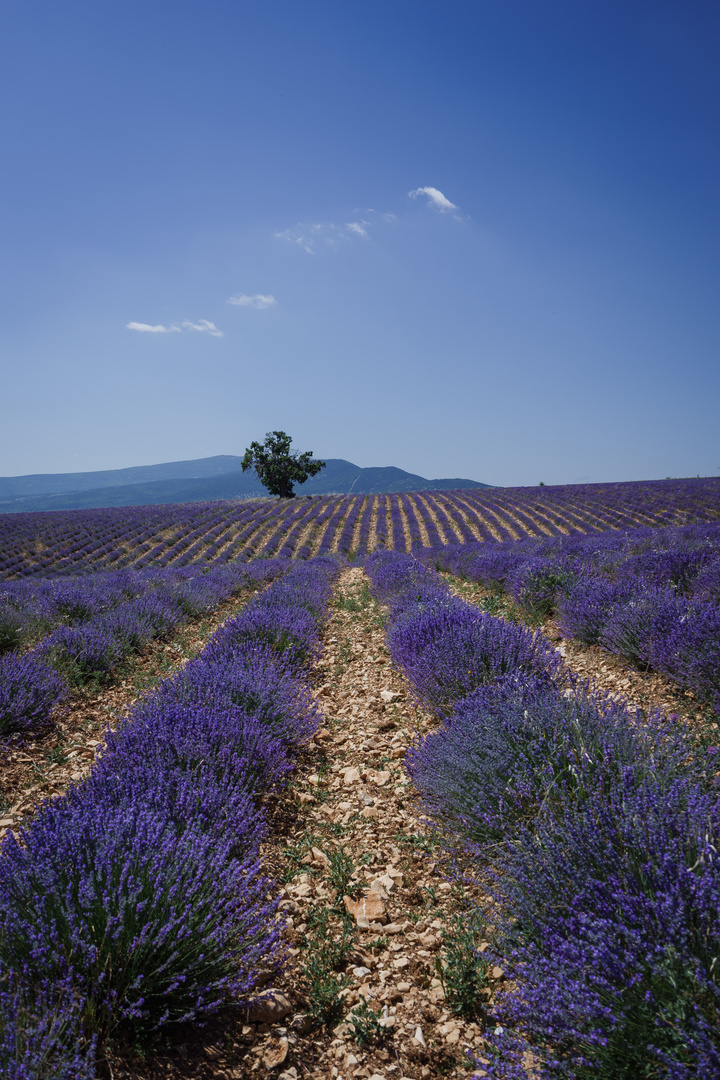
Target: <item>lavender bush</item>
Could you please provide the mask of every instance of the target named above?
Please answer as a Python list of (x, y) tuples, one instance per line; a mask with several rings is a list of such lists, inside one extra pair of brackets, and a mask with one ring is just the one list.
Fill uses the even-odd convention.
[(205, 705), (221, 708), (236, 707), (262, 724), (263, 728), (289, 745), (306, 742), (318, 728), (320, 716), (313, 697), (304, 681), (284, 656), (279, 656), (274, 648), (250, 642), (238, 645), (227, 655), (218, 656), (219, 641), (223, 636), (220, 632), (202, 658), (188, 664), (178, 675), (162, 684), (153, 699), (161, 706), (176, 704), (193, 708)]
[(577, 569), (567, 560), (540, 559), (526, 562), (510, 575), (507, 585), (508, 590), (524, 613), (534, 622), (542, 622), (555, 612), (558, 594), (571, 592), (579, 576)]
[(78, 1005), (69, 986), (56, 985), (50, 990), (39, 988), (31, 990), (12, 979), (0, 989), (0, 1074), (7, 1080), (96, 1080), (95, 1039), (84, 1045), (79, 1037), (81, 1021)]
[(406, 755), (406, 765), (429, 813), (475, 845), (510, 837), (519, 824), (525, 824), (549, 803), (567, 804), (600, 800), (620, 783), (630, 786), (660, 775), (664, 784), (688, 771), (689, 746), (686, 729), (656, 712), (647, 717), (581, 684), (562, 694), (547, 678), (514, 676), (472, 692), (457, 705), (446, 724), (420, 741)]
[(687, 616), (687, 601), (670, 590), (649, 587), (635, 593), (624, 603), (614, 607), (598, 636), (598, 642), (610, 651), (622, 657), (640, 670), (648, 670), (657, 667), (655, 655), (658, 644)]
[(503, 1018), (527, 1033), (536, 1053), (541, 1049), (552, 1071), (580, 1078), (656, 1076), (682, 1080), (715, 1077), (720, 1072), (720, 1045), (717, 1026), (720, 1013), (720, 980), (716, 960), (720, 926), (720, 878), (717, 851), (719, 812), (717, 797), (680, 781), (668, 788), (649, 782), (638, 789), (615, 788), (595, 805), (564, 804), (505, 848), (495, 875), (506, 919), (506, 949), (514, 942), (513, 977), (520, 980), (518, 989), (503, 1000)]
[(53, 670), (36, 657), (28, 655), (20, 656), (11, 654), (0, 657), (0, 736), (27, 730), (37, 726), (46, 720), (67, 695), (67, 688), (63, 679)]
[(720, 605), (720, 557), (716, 557), (713, 561), (706, 566), (697, 576), (692, 584), (691, 596), (695, 599)]
[(70, 981), (84, 1002), (83, 1027), (104, 1037), (127, 1021), (138, 1031), (190, 1018), (218, 1005), (226, 992), (244, 993), (254, 984), (255, 972), (273, 945), (272, 906), (265, 899), (267, 884), (260, 875), (254, 852), (243, 861), (230, 858), (233, 840), (204, 832), (192, 821), (175, 821), (141, 796), (119, 805), (113, 814), (104, 800), (100, 808), (91, 799), (73, 793), (45, 807), (17, 842), (13, 837), (4, 843), (0, 868), (0, 966), (21, 972), (30, 983)]
[(557, 623), (561, 632), (570, 638), (574, 638), (588, 645), (597, 644), (601, 635), (613, 612), (627, 604), (635, 592), (635, 583), (626, 581), (619, 584), (602, 577), (591, 576), (576, 583), (572, 589), (563, 592), (557, 600)]
[(90, 626), (82, 627), (62, 627), (50, 634), (37, 649), (35, 655), (62, 674), (70, 686), (77, 687), (93, 684), (97, 685), (108, 682), (123, 656), (123, 650), (120, 641), (111, 634)]
[(675, 620), (658, 635), (653, 646), (653, 664), (657, 670), (664, 673), (714, 706), (716, 712), (720, 713), (720, 604), (689, 602), (680, 619)]
[(551, 677), (560, 670), (560, 657), (539, 632), (533, 633), (520, 626), (492, 617), (453, 597), (438, 575), (424, 567), (414, 557), (395, 553), (376, 553), (367, 560), (366, 566), (377, 596), (391, 605), (391, 624), (388, 634), (388, 646), (394, 661), (403, 668), (421, 701), (441, 715), (446, 715), (454, 704), (482, 685), (502, 679), (506, 674), (521, 672), (531, 675)]
[(552, 675), (559, 673), (561, 662), (559, 655), (541, 634), (481, 612), (462, 601), (448, 600), (441, 603), (422, 605), (401, 615), (388, 631), (388, 646), (393, 660), (402, 667), (422, 702), (443, 715), (457, 702), (484, 684), (496, 681), (509, 674)]
[[(291, 768), (286, 746), (257, 718), (248, 717), (241, 709), (225, 703), (220, 707), (209, 703), (188, 708), (154, 698), (108, 736), (105, 754), (92, 774), (93, 799), (98, 805), (103, 799), (103, 787), (114, 793), (117, 777), (122, 783), (121, 791), (127, 794), (134, 784), (156, 789), (166, 781), (170, 784), (162, 797), (167, 807), (185, 795), (182, 785), (173, 791), (178, 779), (191, 778), (197, 795), (207, 786), (211, 798), (214, 790), (221, 801), (215, 809), (216, 819), (211, 827), (227, 829), (226, 816), (244, 806), (246, 795), (256, 799), (282, 783)], [(173, 811), (173, 820), (187, 820), (187, 807), (182, 811)], [(232, 828), (246, 829), (241, 813)], [(207, 812), (202, 810), (203, 820), (208, 818)]]
[(27, 620), (19, 610), (7, 600), (0, 596), (0, 655), (20, 648), (29, 637), (29, 629)]

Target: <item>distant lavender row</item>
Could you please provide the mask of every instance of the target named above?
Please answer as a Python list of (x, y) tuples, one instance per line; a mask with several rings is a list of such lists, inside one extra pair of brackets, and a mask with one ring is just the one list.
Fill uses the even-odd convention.
[(389, 649), (404, 668), (421, 702), (442, 718), (439, 729), (418, 742), (405, 759), (429, 814), (440, 824), (439, 840), (448, 842), (448, 830), (461, 837), (495, 895), (496, 957), (509, 969), (510, 985), (484, 1023), (494, 1059), (480, 1062), (488, 1077), (525, 1080), (529, 1052), (537, 1078), (601, 1076), (629, 1080), (642, 1076), (682, 1080), (720, 1076), (720, 980), (716, 960), (720, 928), (720, 803), (717, 777), (718, 747), (699, 751), (692, 735), (675, 720), (654, 712), (649, 718), (560, 675), (555, 660), (534, 646), (538, 638), (525, 628), (506, 625), (451, 596), (436, 572), (405, 555), (372, 555), (366, 565), (379, 598), (390, 604)]
[(206, 1015), (228, 1000), (246, 1000), (262, 976), (283, 962), (271, 885), (263, 874), (258, 850), (268, 828), (261, 799), (286, 781), (295, 748), (310, 737), (320, 721), (306, 682), (305, 666), (317, 652), (319, 624), (325, 612), (337, 563), (327, 559), (296, 566), (215, 633), (202, 655), (139, 704), (130, 718), (108, 735), (106, 749), (88, 779), (61, 799), (47, 803), (18, 839), (7, 837), (0, 849), (0, 1072), (14, 1080), (89, 1080), (96, 1075), (94, 1057), (109, 1040), (132, 1038), (165, 1025)]
[[(191, 616), (215, 610), (227, 597), (279, 575), (289, 567), (285, 560), (259, 560), (255, 563), (208, 568), (132, 571), (93, 575), (82, 578), (22, 581), (0, 585), (0, 650), (40, 635), (41, 643), (23, 656), (12, 650), (0, 656), (0, 735), (36, 728), (47, 720), (71, 688), (107, 682), (125, 660), (151, 640), (162, 638)], [(55, 624), (57, 628), (43, 636)]]
[(176, 567), (89, 573), (82, 576), (41, 578), (35, 577), (0, 583), (0, 654), (35, 643), (56, 627), (89, 625), (112, 612), (120, 615), (127, 605), (151, 596), (174, 601), (179, 610), (186, 609), (187, 614), (196, 614), (211, 609), (235, 588), (240, 587), (248, 577), (261, 579), (264, 575), (261, 562), (248, 571), (243, 564), (220, 565), (213, 567)]
[(562, 632), (587, 644), (599, 644), (642, 670), (660, 671), (720, 711), (720, 524), (651, 529), (647, 528), (580, 537), (561, 537), (540, 541), (525, 541), (488, 548), (480, 544), (435, 549), (431, 557), (436, 565), (497, 590), (506, 589), (530, 618), (541, 619), (554, 615)]
[(720, 478), (599, 485), (446, 491), (364, 496), (329, 495), (311, 499), (223, 502), (0, 515), (0, 580), (57, 574), (83, 574), (93, 570), (213, 564), (273, 555), (303, 559), (331, 551), (364, 555), (378, 548), (418, 551), (433, 544), (492, 543), (528, 537), (546, 537), (669, 524), (717, 521), (720, 517)]

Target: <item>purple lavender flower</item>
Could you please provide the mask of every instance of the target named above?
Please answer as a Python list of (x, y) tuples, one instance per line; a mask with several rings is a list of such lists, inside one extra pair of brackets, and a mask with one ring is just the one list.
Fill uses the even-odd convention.
[(635, 591), (635, 584), (630, 582), (617, 583), (602, 577), (591, 576), (583, 580), (576, 582), (572, 588), (561, 593), (557, 602), (559, 628), (566, 635), (589, 645), (597, 644), (606, 624), (615, 610), (624, 606), (628, 602)]
[(162, 683), (152, 699), (158, 704), (194, 707), (205, 705), (238, 707), (249, 717), (257, 718), (265, 730), (279, 737), (287, 746), (305, 742), (312, 737), (320, 722), (320, 714), (305, 681), (298, 677), (295, 667), (271, 647), (252, 643), (237, 646), (231, 635), (229, 651), (222, 648), (219, 642), (213, 642), (213, 650), (187, 665), (177, 676)]
[(67, 695), (67, 685), (60, 675), (49, 666), (33, 655), (18, 656), (10, 654), (0, 658), (0, 735), (28, 730), (44, 723)]
[(70, 627), (60, 627), (47, 637), (34, 652), (38, 657), (61, 672), (72, 686), (80, 686), (92, 682), (107, 682), (123, 655), (122, 645), (112, 634), (88, 626), (74, 628)]
[(519, 988), (505, 997), (500, 1019), (527, 1032), (537, 1053), (541, 1049), (559, 1072), (579, 1077), (602, 1075), (628, 1077), (651, 1075), (681, 1078), (717, 1076), (720, 1068), (717, 1017), (720, 1006), (720, 979), (715, 958), (720, 931), (720, 880), (717, 851), (720, 809), (716, 798), (680, 780), (669, 788), (648, 783), (635, 789), (619, 785), (595, 804), (565, 804), (549, 813), (504, 849), (494, 875), (505, 918), (506, 950), (515, 945), (512, 972)]
[(496, 681), (509, 674), (542, 675), (552, 676), (558, 673), (561, 665), (560, 657), (539, 631), (534, 633), (523, 627), (488, 615), (460, 601), (449, 599), (443, 602), (419, 605), (416, 610), (410, 609), (397, 620), (388, 633), (388, 646), (394, 661), (404, 669), (421, 701), (444, 716), (456, 702), (484, 684)]
[(96, 1038), (86, 1039), (82, 1037), (80, 1008), (70, 985), (56, 984), (51, 987), (38, 987), (30, 988), (15, 977), (5, 978), (0, 994), (0, 1074), (7, 1080), (93, 1080), (96, 1076)]
[(46, 805), (18, 840), (5, 840), (0, 861), (0, 966), (22, 971), (30, 982), (71, 980), (84, 1005), (85, 1023), (103, 1036), (130, 1020), (136, 1028), (153, 1028), (163, 1023), (185, 1020), (218, 1005), (227, 992), (246, 993), (254, 983), (256, 971), (276, 939), (272, 919), (274, 906), (266, 901), (267, 886), (254, 859), (232, 859), (233, 838), (205, 832), (194, 821), (176, 821), (146, 801), (145, 792), (112, 808), (105, 799), (98, 808), (91, 787)]
[(427, 811), (477, 846), (510, 837), (518, 823), (526, 823), (548, 803), (597, 801), (620, 783), (636, 785), (659, 775), (668, 784), (677, 776), (692, 771), (686, 728), (654, 711), (648, 718), (581, 684), (562, 694), (548, 679), (515, 675), (471, 693), (456, 706), (446, 724), (420, 741), (405, 756), (409, 775), (422, 794)]

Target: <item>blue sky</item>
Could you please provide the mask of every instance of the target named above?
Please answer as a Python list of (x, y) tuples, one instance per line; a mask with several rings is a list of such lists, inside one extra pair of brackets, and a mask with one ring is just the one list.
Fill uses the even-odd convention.
[(0, 296), (3, 420), (0, 430), (0, 475), (112, 468), (242, 451), (271, 428), (287, 430), (298, 447), (366, 466), (392, 464), (429, 477), (461, 476), (507, 485), (656, 478), (720, 473), (719, 232), (720, 9), (715, 2), (610, 0), (361, 0), (171, 0), (9, 1), (3, 7), (0, 61), (2, 263)]

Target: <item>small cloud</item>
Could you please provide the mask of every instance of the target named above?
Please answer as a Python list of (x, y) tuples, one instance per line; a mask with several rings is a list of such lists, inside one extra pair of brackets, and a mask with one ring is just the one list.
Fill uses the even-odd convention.
[(218, 329), (213, 322), (201, 318), (197, 324), (189, 321), (184, 321), (181, 325), (183, 329), (201, 332), (207, 332), (212, 336), (219, 337), (223, 337), (223, 332)]
[(155, 325), (137, 322), (129, 322), (125, 328), (145, 333), (170, 333), (181, 332), (184, 330), (190, 330), (209, 333), (211, 336), (222, 337), (223, 333), (217, 328), (213, 322), (207, 320), (201, 319), (197, 324), (189, 321), (185, 321), (180, 324), (172, 324), (168, 326), (160, 324)]
[(275, 238), (281, 239), (297, 244), (309, 253), (313, 254), (317, 253), (318, 247), (328, 246), (332, 247), (355, 236), (368, 237), (366, 227), (370, 222), (362, 220), (340, 225), (327, 222), (302, 224), (273, 234)]
[(425, 186), (416, 189), (408, 193), (409, 197), (415, 198), (419, 195), (423, 195), (427, 196), (429, 203), (441, 212), (446, 212), (459, 209), (456, 205), (449, 201), (443, 193), (436, 188), (429, 186)]
[(127, 329), (145, 333), (163, 333), (180, 332), (181, 328), (176, 325), (167, 326), (159, 324), (155, 325), (137, 322), (129, 322), (126, 326)]
[(345, 225), (346, 229), (355, 234), (366, 238), (368, 235), (366, 229), (367, 222), (352, 222)]
[(252, 295), (240, 294), (240, 295), (229, 298), (227, 302), (236, 306), (251, 307), (262, 310), (277, 305), (277, 301), (274, 296), (267, 294), (256, 294)]

